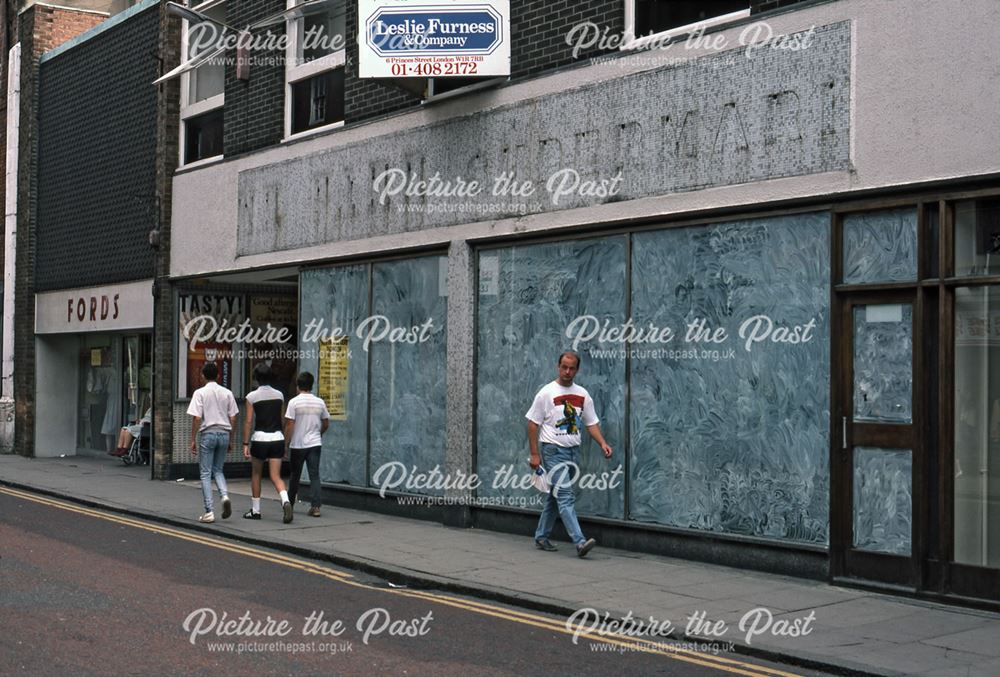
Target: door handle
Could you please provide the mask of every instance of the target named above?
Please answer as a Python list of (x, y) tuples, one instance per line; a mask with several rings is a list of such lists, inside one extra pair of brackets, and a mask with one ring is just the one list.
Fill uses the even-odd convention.
[(842, 420), (842, 450), (848, 450), (847, 441), (847, 417), (843, 415)]

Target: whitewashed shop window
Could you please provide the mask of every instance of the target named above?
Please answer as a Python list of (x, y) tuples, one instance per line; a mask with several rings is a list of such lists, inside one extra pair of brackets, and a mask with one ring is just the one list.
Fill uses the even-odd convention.
[[(222, 156), (224, 91), (225, 81), (224, 54), (181, 76), (181, 98), (180, 102), (181, 132), (181, 164), (186, 165)], [(182, 52), (188, 61), (211, 50), (223, 33), (219, 25), (201, 27), (185, 20), (182, 29)], [(224, 25), (226, 16), (226, 3), (218, 0), (210, 0), (197, 4), (191, 3), (191, 8)]]
[(640, 48), (651, 39), (661, 40), (674, 35), (682, 35), (741, 19), (750, 15), (750, 0), (625, 0), (625, 28), (626, 38), (623, 48), (628, 49)]
[(303, 271), (300, 280), (300, 369), (316, 375), (316, 395), (326, 400), (330, 415), (330, 430), (324, 437), (320, 466), (323, 482), (418, 493), (442, 494), (438, 487), (406, 487), (404, 479), (445, 465), (447, 389), (447, 282), (440, 272), (447, 267), (445, 257), (428, 257), (346, 265)]
[[(346, 61), (345, 46), (346, 27), (345, 29), (346, 1), (331, 1), (320, 9), (301, 16), (292, 16), (287, 23), (288, 44), (286, 58), (285, 138), (293, 138), (342, 125), (344, 120), (344, 69)], [(302, 4), (302, 0), (288, 0), (287, 5), (290, 9)]]
[[(582, 357), (577, 381), (591, 392), (604, 435), (616, 452), (609, 463), (585, 436), (581, 449), (578, 507), (580, 514), (656, 524), (668, 527), (822, 545), (828, 543), (830, 487), (829, 214), (811, 213), (642, 232), (620, 235), (479, 250), (476, 332), (476, 471), (483, 482), (476, 495), (514, 503), (531, 498), (533, 492), (503, 481), (513, 469), (524, 468), (524, 442), (513, 440), (512, 425), (520, 426), (537, 390), (554, 377), (559, 353), (574, 348)], [(768, 339), (782, 328), (808, 331), (809, 339), (793, 344)], [(724, 330), (725, 337), (705, 342), (708, 330)]]
[(576, 505), (581, 515), (626, 519), (624, 460), (626, 377), (624, 358), (614, 353), (592, 358), (584, 344), (575, 345), (567, 337), (567, 327), (579, 326), (579, 318), (600, 318), (611, 326), (622, 326), (627, 320), (627, 274), (628, 243), (625, 235), (482, 250), (479, 255), (479, 276), (476, 365), (477, 383), (477, 474), (483, 481), (477, 491), (479, 497), (537, 509), (538, 503), (531, 500), (535, 489), (517, 486), (505, 479), (525, 469), (524, 416), (540, 387), (553, 380), (561, 351), (576, 348), (583, 357), (577, 381), (592, 395), (604, 435), (616, 450), (614, 460), (607, 462), (590, 437), (583, 436), (580, 459), (581, 472), (609, 481), (604, 483), (580, 483)]

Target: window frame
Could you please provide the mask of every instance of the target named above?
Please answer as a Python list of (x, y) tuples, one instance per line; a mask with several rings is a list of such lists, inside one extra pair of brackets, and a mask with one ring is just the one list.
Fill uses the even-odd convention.
[(636, 37), (635, 30), (636, 13), (635, 6), (636, 0), (625, 0), (625, 26), (622, 44), (619, 50), (627, 51), (644, 48), (651, 43), (661, 43), (666, 40), (675, 37), (689, 34), (697, 30), (733, 23), (748, 18), (751, 14), (751, 4), (749, 0), (745, 9), (715, 16), (696, 22), (679, 26), (650, 35)]
[[(225, 103), (225, 84), (222, 92), (201, 101), (190, 103), (191, 88), (197, 75), (198, 68), (184, 73), (180, 75), (178, 168), (185, 168), (217, 161), (224, 158), (224, 153), (188, 161), (184, 154), (187, 146), (187, 120), (223, 107)], [(220, 6), (224, 6), (227, 0), (205, 0), (197, 4), (192, 5), (188, 2), (184, 2), (194, 10), (202, 12)], [(186, 19), (182, 19), (181, 40), (181, 54), (185, 56), (188, 52), (188, 37), (190, 25)]]
[[(286, 20), (286, 52), (285, 65), (283, 141), (291, 141), (310, 136), (344, 126), (345, 121), (341, 120), (297, 132), (292, 131), (293, 112), (292, 107), (292, 89), (294, 84), (338, 68), (346, 69), (346, 34), (344, 39), (345, 47), (324, 56), (305, 63), (299, 63), (300, 34), (304, 25), (304, 17)], [(286, 8), (291, 9), (300, 4), (298, 0), (286, 0)]]

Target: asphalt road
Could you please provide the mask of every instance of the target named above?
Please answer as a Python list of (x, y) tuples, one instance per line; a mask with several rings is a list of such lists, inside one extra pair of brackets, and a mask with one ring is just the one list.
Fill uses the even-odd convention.
[(563, 618), (440, 593), (391, 587), (385, 582), (331, 566), (232, 541), (201, 531), (188, 531), (0, 487), (0, 674), (63, 675), (89, 674), (392, 675), (784, 675), (808, 673), (733, 655), (690, 652), (687, 647), (588, 632), (575, 637)]

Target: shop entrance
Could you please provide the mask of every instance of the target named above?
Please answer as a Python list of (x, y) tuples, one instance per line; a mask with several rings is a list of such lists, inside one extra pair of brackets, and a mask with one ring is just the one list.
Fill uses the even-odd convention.
[(915, 292), (911, 290), (853, 293), (841, 298), (839, 344), (834, 344), (835, 404), (832, 431), (833, 527), (832, 550), (834, 575), (914, 587), (919, 582), (919, 532), (917, 514), (923, 442), (919, 433), (920, 411), (919, 382), (914, 381), (922, 359), (919, 311)]
[(122, 426), (138, 422), (152, 406), (152, 365), (151, 336), (147, 334), (87, 334), (80, 337), (79, 360), (77, 450), (106, 453), (115, 449)]

